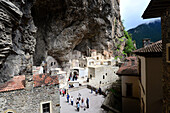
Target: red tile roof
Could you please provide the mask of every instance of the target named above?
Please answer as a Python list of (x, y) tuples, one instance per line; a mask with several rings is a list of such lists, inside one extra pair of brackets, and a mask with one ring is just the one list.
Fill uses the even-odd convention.
[(117, 72), (118, 75), (130, 75), (131, 76), (138, 75), (138, 72), (137, 67), (138, 69), (137, 62), (137, 58), (135, 57), (128, 57), (125, 59), (125, 63), (122, 64), (122, 65)]
[(47, 74), (44, 75), (42, 74), (38, 75), (34, 75), (33, 78), (34, 83), (34, 87), (38, 87), (44, 85), (42, 86), (47, 85), (59, 84), (58, 76), (51, 76)]
[(1, 85), (0, 86), (0, 92), (8, 91), (15, 90), (24, 89), (25, 88), (24, 84), (25, 86), (25, 75), (20, 75), (22, 76), (14, 76), (13, 79)]
[(137, 53), (161, 53), (162, 51), (162, 40), (158, 41), (143, 48), (138, 49), (132, 52)]
[[(11, 80), (1, 85), (0, 86), (0, 92), (10, 91), (15, 90), (24, 89), (25, 87), (25, 75), (17, 75), (19, 76), (14, 76)], [(45, 74), (41, 74), (39, 75), (33, 75), (33, 77), (34, 87), (38, 87), (48, 85), (54, 85), (59, 84), (58, 76), (56, 75), (57, 76), (52, 76)]]

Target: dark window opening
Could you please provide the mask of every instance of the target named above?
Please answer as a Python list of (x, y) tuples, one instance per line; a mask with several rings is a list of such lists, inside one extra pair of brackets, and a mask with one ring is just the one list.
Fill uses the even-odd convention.
[(97, 57), (97, 60), (99, 60), (99, 57)]
[(107, 76), (107, 73), (106, 74)]
[(53, 62), (51, 62), (51, 66), (53, 66)]
[(54, 65), (56, 65), (56, 62), (54, 62)]
[(103, 74), (103, 79), (105, 79), (105, 76)]
[(42, 105), (43, 111), (43, 113), (50, 113), (50, 103), (47, 103)]
[(126, 96), (127, 96), (131, 97), (132, 95), (132, 89), (133, 91), (132, 87), (132, 83), (126, 83)]
[(92, 79), (92, 75), (90, 73), (90, 79)]
[(101, 85), (101, 80), (100, 83)]

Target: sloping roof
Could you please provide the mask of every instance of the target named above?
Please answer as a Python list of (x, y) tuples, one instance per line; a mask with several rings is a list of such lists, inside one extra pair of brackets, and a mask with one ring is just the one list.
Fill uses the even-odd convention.
[(141, 16), (145, 19), (150, 18), (162, 17), (161, 16), (168, 8), (170, 8), (170, 0), (151, 0), (151, 1), (148, 6), (146, 10), (145, 10), (143, 15)]
[[(11, 91), (15, 90), (24, 89), (25, 87), (25, 75), (17, 75), (19, 76), (14, 76), (11, 80), (1, 85), (0, 86), (0, 92)], [(47, 74), (41, 74), (39, 75), (33, 75), (34, 88), (35, 87), (37, 87), (49, 85), (54, 85), (59, 84), (58, 76), (57, 75), (55, 76), (51, 76)]]
[(138, 54), (145, 54), (158, 53), (162, 53), (162, 40), (161, 40), (159, 41), (158, 41), (147, 46), (143, 48), (138, 49), (134, 51), (133, 52), (133, 53)]
[(59, 84), (58, 76), (51, 76), (47, 74), (42, 74), (38, 75), (34, 75), (33, 78), (34, 83), (34, 87), (38, 87), (44, 85), (45, 86), (46, 85), (50, 85)]
[(123, 75), (121, 76), (125, 75), (134, 76), (138, 76), (138, 72), (137, 68), (138, 70), (137, 59), (136, 57), (128, 57), (125, 59), (125, 63), (122, 64), (122, 65), (117, 72), (118, 75)]
[(0, 92), (8, 91), (15, 90), (24, 89), (25, 87), (25, 75), (20, 75), (22, 76), (14, 76), (13, 79), (1, 85), (0, 86)]

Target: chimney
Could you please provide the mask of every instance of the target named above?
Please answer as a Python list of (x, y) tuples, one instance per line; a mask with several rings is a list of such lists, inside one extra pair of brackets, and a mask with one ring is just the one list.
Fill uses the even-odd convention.
[(143, 38), (143, 47), (145, 47), (151, 44), (150, 39), (149, 38), (145, 38), (144, 40)]

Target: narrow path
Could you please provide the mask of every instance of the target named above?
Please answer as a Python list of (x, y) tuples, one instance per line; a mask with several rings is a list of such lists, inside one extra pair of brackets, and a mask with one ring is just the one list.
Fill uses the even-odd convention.
[[(70, 92), (70, 95), (74, 97), (74, 106), (71, 106), (71, 104), (66, 102), (66, 95), (65, 97), (61, 96), (60, 97), (60, 103), (61, 107), (60, 112), (63, 113), (78, 113), (78, 111), (76, 111), (76, 102), (75, 104), (76, 98), (77, 98), (79, 93), (81, 94), (81, 98), (82, 96), (86, 101), (87, 96), (89, 98), (90, 106), (90, 108), (89, 108), (84, 111), (83, 107), (82, 109), (81, 107), (79, 113), (106, 113), (101, 107), (102, 104), (104, 100), (104, 97), (101, 95), (96, 95), (93, 91), (93, 94), (91, 94), (89, 89), (87, 88), (83, 88), (85, 89), (81, 89), (77, 91), (74, 91)], [(81, 106), (81, 103), (80, 104)]]

